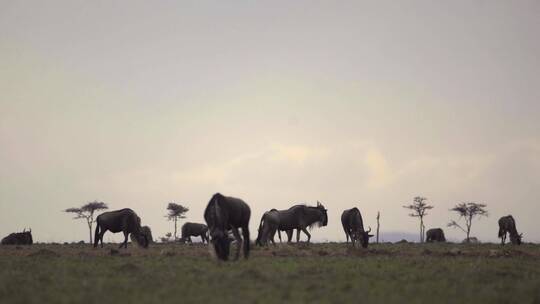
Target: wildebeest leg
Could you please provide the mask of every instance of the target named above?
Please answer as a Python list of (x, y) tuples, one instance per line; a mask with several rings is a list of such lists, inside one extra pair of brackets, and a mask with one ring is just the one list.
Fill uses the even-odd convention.
[(297, 243), (299, 243), (300, 239), (300, 234), (301, 230), (299, 229), (297, 229)]
[(282, 241), (281, 234), (279, 229), (278, 227), (277, 231), (280, 243), (282, 243)]
[(99, 240), (101, 244), (101, 248), (103, 248), (103, 238), (105, 231), (101, 230), (103, 231), (100, 231), (99, 236)]
[(270, 234), (270, 239), (271, 241), (274, 246), (276, 245), (274, 239), (276, 231), (276, 229), (273, 229)]
[(287, 233), (288, 241), (286, 242), (290, 243), (292, 240), (292, 236), (294, 229), (290, 230), (286, 230), (286, 235)]
[(506, 230), (502, 235), (501, 240), (501, 244), (504, 245), (505, 243), (506, 237), (506, 233), (507, 235)]
[(240, 252), (242, 245), (242, 240), (240, 234), (238, 230), (238, 228), (233, 228), (232, 231), (237, 243), (237, 250), (235, 256), (235, 260), (238, 260), (240, 253)]
[(122, 248), (122, 246), (127, 249), (127, 245), (128, 237), (129, 233), (126, 231), (124, 231), (125, 240), (124, 241), (120, 246), (119, 248)]
[(343, 228), (346, 235), (346, 242), (348, 245), (349, 241), (349, 234), (346, 228), (344, 226)]
[(250, 246), (250, 235), (248, 226), (244, 226), (243, 228), (242, 226), (242, 230), (244, 245), (243, 244), (244, 253), (244, 257), (246, 260), (249, 256)]
[[(308, 238), (307, 242), (309, 243), (310, 241), (311, 236), (309, 232), (307, 231), (306, 227), (301, 228), (301, 230), (306, 234)], [(300, 230), (297, 231), (300, 232)]]

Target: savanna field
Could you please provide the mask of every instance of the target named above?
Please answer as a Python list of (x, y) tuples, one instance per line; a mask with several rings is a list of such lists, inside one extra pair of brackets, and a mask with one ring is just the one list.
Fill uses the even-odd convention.
[(108, 244), (102, 249), (95, 249), (85, 244), (62, 245), (0, 246), (0, 303), (246, 303), (515, 303), (540, 303), (540, 245), (502, 246), (495, 244), (372, 244), (368, 249), (352, 248), (342, 243), (302, 244), (280, 244), (266, 248), (254, 247), (250, 259), (236, 262), (217, 262), (210, 254), (206, 245), (154, 244), (146, 250), (130, 244), (127, 250), (117, 250), (117, 244)]

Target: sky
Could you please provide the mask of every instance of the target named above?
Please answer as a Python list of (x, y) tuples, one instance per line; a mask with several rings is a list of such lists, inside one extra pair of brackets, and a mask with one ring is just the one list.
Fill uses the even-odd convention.
[[(244, 199), (252, 208), (251, 227), (253, 239), (262, 213), (272, 208), (284, 209), (294, 204), (323, 202), (329, 213), (328, 226), (311, 231), (315, 241), (344, 241), (340, 220), (342, 210), (358, 206), (367, 225), (375, 229), (377, 211), (381, 212), (381, 238), (388, 241), (393, 233), (407, 234), (415, 241), (419, 223), (402, 206), (423, 195), (434, 208), (425, 219), (426, 228), (443, 227), (450, 240), (463, 240), (465, 233), (445, 226), (459, 217), (448, 210), (456, 204), (469, 201), (487, 204), (489, 217), (473, 221), (472, 234), (483, 241), (497, 242), (498, 218), (512, 213), (525, 241), (539, 242), (540, 151), (540, 2), (536, 1), (200, 1), (63, 1), (35, 2), (0, 0), (0, 237), (31, 226), (35, 242), (58, 242), (88, 240), (88, 226), (61, 210), (97, 200), (107, 203), (111, 209), (133, 208), (157, 238), (175, 229), (165, 217), (167, 202), (178, 202), (190, 208), (184, 221), (203, 222), (203, 211), (214, 192)], [(121, 241), (121, 235), (106, 234), (105, 241)]]

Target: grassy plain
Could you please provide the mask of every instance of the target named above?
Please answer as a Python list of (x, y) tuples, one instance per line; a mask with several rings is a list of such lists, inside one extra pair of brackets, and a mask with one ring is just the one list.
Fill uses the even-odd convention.
[(110, 252), (117, 246), (111, 244), (102, 249), (94, 249), (87, 245), (58, 245), (0, 246), (0, 303), (540, 303), (540, 245), (504, 246), (489, 244), (473, 245), (451, 244), (387, 244), (371, 245), (369, 249), (352, 248), (338, 243), (282, 245), (253, 249), (251, 259), (237, 262), (217, 262), (212, 259), (205, 245), (157, 244), (146, 250), (133, 246), (118, 252)]

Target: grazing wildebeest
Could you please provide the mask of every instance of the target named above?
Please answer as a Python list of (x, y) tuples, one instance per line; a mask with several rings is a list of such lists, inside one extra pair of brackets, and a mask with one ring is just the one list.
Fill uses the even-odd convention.
[(279, 230), (286, 231), (290, 241), (292, 236), (292, 232), (295, 228), (297, 231), (297, 243), (300, 239), (300, 232), (302, 231), (306, 234), (308, 238), (307, 242), (310, 242), (311, 235), (306, 228), (315, 226), (319, 227), (327, 225), (328, 221), (327, 211), (321, 203), (317, 201), (317, 206), (315, 207), (303, 205), (296, 205), (286, 210), (279, 210)]
[[(209, 232), (217, 257), (222, 260), (227, 260), (230, 249), (230, 240), (227, 231), (232, 230), (234, 236), (237, 241), (237, 248), (235, 260), (239, 257), (241, 247), (243, 247), (244, 258), (248, 258), (250, 249), (249, 228), (249, 223), (251, 212), (250, 208), (243, 200), (236, 198), (224, 196), (219, 193), (215, 193), (211, 198), (204, 212), (204, 217), (209, 229)], [(242, 238), (237, 228), (242, 228), (243, 240), (242, 246)]]
[(192, 243), (191, 236), (196, 236), (194, 237), (200, 236), (203, 243), (208, 242), (208, 229), (207, 225), (196, 223), (187, 222), (182, 226), (181, 231), (181, 241), (186, 242)]
[(271, 209), (270, 211), (265, 212), (261, 218), (258, 234), (255, 244), (262, 246), (267, 245), (269, 240), (275, 245), (274, 236), (279, 227), (280, 218), (279, 211), (275, 209)]
[[(142, 226), (141, 228), (141, 232), (144, 236), (148, 242), (148, 244), (152, 244), (154, 242), (151, 230), (149, 226)], [(137, 236), (134, 234), (130, 234), (130, 238), (133, 243), (138, 243), (139, 245), (144, 244), (144, 239), (137, 239)]]
[(149, 242), (141, 227), (141, 220), (133, 210), (127, 208), (125, 209), (101, 213), (96, 219), (96, 225), (94, 241), (94, 247), (97, 247), (99, 241), (101, 241), (101, 247), (103, 247), (103, 236), (107, 230), (108, 230), (114, 233), (123, 232), (125, 239), (119, 248), (127, 248), (127, 243), (129, 234), (134, 234), (139, 245), (145, 248), (148, 247)]
[(369, 238), (374, 236), (370, 234), (371, 228), (369, 230), (365, 231), (361, 214), (358, 208), (355, 208), (344, 210), (341, 217), (342, 226), (346, 236), (347, 244), (350, 236), (353, 247), (355, 245), (355, 241), (359, 241), (363, 248), (367, 248), (369, 243)]
[(499, 228), (498, 237), (501, 238), (501, 244), (504, 245), (506, 240), (506, 237), (507, 233), (510, 234), (510, 239), (512, 244), (521, 245), (522, 235), (517, 232), (515, 221), (511, 214), (507, 216), (501, 217), (498, 222), (499, 226)]
[(31, 232), (31, 228), (28, 232), (24, 228), (23, 232), (17, 233), (12, 233), (7, 236), (1, 240), (1, 244), (4, 245), (31, 245), (33, 244), (33, 240)]
[(440, 228), (432, 228), (434, 229), (429, 229), (426, 233), (426, 242), (446, 242), (444, 231)]

